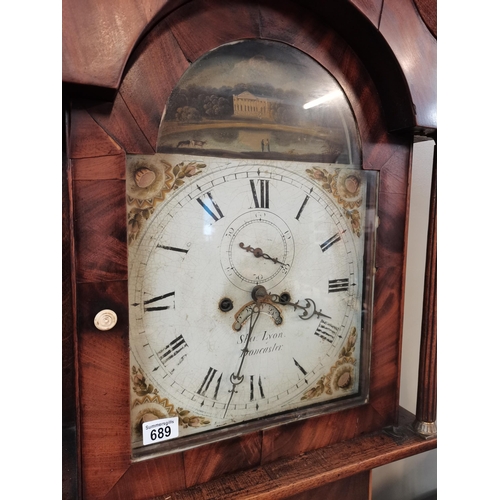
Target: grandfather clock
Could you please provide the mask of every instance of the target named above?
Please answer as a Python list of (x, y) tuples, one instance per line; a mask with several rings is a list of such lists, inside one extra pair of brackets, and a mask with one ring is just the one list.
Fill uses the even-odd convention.
[(413, 141), (436, 138), (436, 40), (435, 3), (418, 1), (235, 1), (206, 0), (91, 3), (66, 0), (63, 5), (63, 64), (65, 144), (63, 178), (64, 319), (63, 364), (63, 498), (104, 499), (205, 498), (264, 499), (371, 498), (370, 479), (374, 468), (436, 447), (435, 202), (431, 202), (417, 416), (398, 406), (411, 156)]

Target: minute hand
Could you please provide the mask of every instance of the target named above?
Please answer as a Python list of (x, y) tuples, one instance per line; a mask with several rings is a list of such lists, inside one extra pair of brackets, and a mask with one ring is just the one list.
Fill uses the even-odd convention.
[(236, 391), (236, 387), (243, 382), (244, 377), (245, 376), (241, 375), (242, 368), (245, 358), (249, 351), (248, 346), (250, 342), (254, 328), (258, 319), (260, 315), (261, 311), (260, 305), (254, 304), (251, 311), (250, 315), (250, 319), (249, 323), (250, 325), (245, 344), (244, 348), (242, 349), (241, 360), (240, 360), (237, 372), (230, 375), (230, 381), (233, 387), (229, 390), (230, 394), (229, 400), (226, 405), (223, 417), (225, 418), (230, 404), (233, 397)]
[(310, 298), (302, 299), (306, 302), (306, 306), (299, 305), (299, 301), (294, 303), (289, 299), (284, 299), (277, 295), (273, 294), (271, 297), (272, 302), (283, 305), (287, 305), (292, 306), (295, 310), (300, 309), (304, 311), (299, 317), (304, 320), (311, 319), (315, 314), (317, 318), (321, 317), (325, 317), (331, 319), (331, 317), (323, 313), (321, 309), (319, 311), (316, 309), (316, 305), (314, 301)]

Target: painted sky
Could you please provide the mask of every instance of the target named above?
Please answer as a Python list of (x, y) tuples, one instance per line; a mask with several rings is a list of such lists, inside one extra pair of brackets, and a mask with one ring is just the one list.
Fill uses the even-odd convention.
[(179, 86), (183, 87), (192, 84), (202, 85), (207, 84), (216, 88), (224, 86), (233, 86), (239, 83), (272, 83), (273, 87), (285, 90), (297, 90), (303, 93), (306, 99), (314, 99), (340, 88), (334, 78), (322, 67), (308, 56), (300, 51), (281, 43), (265, 41), (247, 40), (221, 46), (198, 59), (182, 78)]

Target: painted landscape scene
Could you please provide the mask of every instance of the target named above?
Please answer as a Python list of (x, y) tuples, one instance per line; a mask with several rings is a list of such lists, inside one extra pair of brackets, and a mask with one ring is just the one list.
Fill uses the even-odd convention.
[(220, 157), (289, 160), (360, 165), (359, 141), (355, 120), (344, 93), (334, 78), (321, 66), (299, 50), (277, 42), (248, 40), (224, 45), (210, 52), (198, 60), (187, 70), (170, 96), (160, 128), (157, 149), (158, 153), (180, 153)]

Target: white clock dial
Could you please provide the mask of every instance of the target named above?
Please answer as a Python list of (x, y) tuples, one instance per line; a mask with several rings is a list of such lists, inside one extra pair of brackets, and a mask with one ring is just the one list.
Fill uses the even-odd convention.
[[(360, 354), (364, 235), (354, 230), (352, 219), (343, 206), (310, 175), (310, 165), (303, 163), (222, 160), (204, 159), (206, 166), (177, 188), (170, 190), (141, 228), (130, 249), (129, 281), (131, 362), (135, 383), (151, 401), (154, 394), (169, 416), (180, 415), (179, 437), (227, 426), (355, 394), (358, 390), (359, 363), (353, 353)], [(353, 171), (357, 180), (356, 193), (361, 200), (365, 188), (361, 172)], [(363, 221), (364, 207), (358, 203), (357, 213)], [(257, 299), (251, 294), (257, 288), (264, 294)]]

